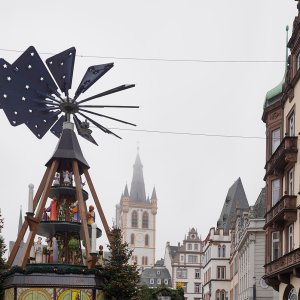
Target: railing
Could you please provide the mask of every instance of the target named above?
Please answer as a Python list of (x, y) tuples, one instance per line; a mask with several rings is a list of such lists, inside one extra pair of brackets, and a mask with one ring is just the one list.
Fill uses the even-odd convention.
[(285, 195), (267, 212), (266, 217), (266, 226), (270, 224), (268, 223), (287, 221), (295, 221), (297, 217), (297, 211), (296, 204), (297, 196), (295, 195)]
[(266, 172), (266, 176), (270, 174), (274, 173), (274, 171), (280, 172), (285, 166), (288, 162), (296, 162), (297, 160), (297, 156), (295, 155), (298, 151), (297, 146), (297, 141), (298, 137), (294, 136), (286, 136), (282, 141), (271, 157), (267, 162), (265, 166)]
[(267, 277), (276, 275), (280, 273), (284, 273), (291, 272), (294, 267), (299, 267), (300, 265), (300, 248), (298, 248), (294, 250), (269, 263), (268, 262), (265, 266), (265, 273)]

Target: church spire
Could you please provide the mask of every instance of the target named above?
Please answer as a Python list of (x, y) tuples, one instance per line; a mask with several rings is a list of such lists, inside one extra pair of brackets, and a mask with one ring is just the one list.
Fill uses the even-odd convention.
[(19, 233), (21, 229), (23, 224), (22, 217), (22, 206), (20, 206), (19, 222), (18, 229), (18, 233)]
[(138, 151), (135, 162), (133, 168), (133, 175), (131, 184), (130, 195), (130, 199), (135, 202), (146, 202), (146, 197), (144, 180), (143, 175), (143, 166), (140, 159), (139, 152), (139, 148)]
[(151, 200), (157, 200), (156, 191), (155, 187), (154, 186), (151, 198)]
[(129, 197), (129, 195), (127, 183), (126, 183), (123, 196), (125, 197)]

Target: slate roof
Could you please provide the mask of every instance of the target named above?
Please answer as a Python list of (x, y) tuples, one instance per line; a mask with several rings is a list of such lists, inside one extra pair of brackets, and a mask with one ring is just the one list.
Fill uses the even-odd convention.
[(263, 188), (260, 193), (255, 204), (254, 205), (253, 209), (254, 211), (254, 217), (257, 218), (264, 218), (264, 216), (266, 212), (266, 193), (265, 188)]
[[(142, 271), (141, 276), (141, 283), (145, 284), (149, 286), (154, 287), (163, 285), (167, 286), (171, 286), (171, 277), (169, 272), (167, 268), (165, 267), (150, 267), (152, 268), (147, 268)], [(167, 280), (168, 282), (165, 281)]]
[(238, 178), (229, 189), (226, 197), (225, 200), (221, 214), (217, 223), (217, 228), (223, 228), (225, 233), (229, 232), (230, 229), (234, 226), (237, 215), (237, 210), (243, 211), (244, 210), (248, 210), (249, 208), (248, 200), (247, 200), (245, 192), (240, 178)]
[(133, 168), (133, 175), (131, 185), (130, 193), (130, 197), (131, 201), (136, 202), (146, 202), (146, 196), (144, 180), (143, 175), (143, 166), (140, 159), (139, 153), (137, 153), (136, 159)]

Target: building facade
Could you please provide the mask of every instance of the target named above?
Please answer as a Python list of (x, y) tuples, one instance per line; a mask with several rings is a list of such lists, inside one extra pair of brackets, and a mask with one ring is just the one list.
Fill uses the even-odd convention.
[(299, 191), (300, 170), (298, 160), (298, 149), (299, 145), (298, 134), (300, 131), (300, 107), (299, 103), (300, 95), (300, 50), (299, 46), (300, 38), (300, 30), (299, 26), (300, 18), (300, 5), (298, 1), (298, 14), (295, 18), (293, 25), (293, 31), (287, 45), (290, 50), (290, 55), (288, 56), (284, 78), (281, 83), (267, 93), (262, 120), (266, 123), (266, 168), (265, 178), (266, 184), (267, 206), (265, 232), (266, 240), (265, 271), (265, 278), (266, 282), (279, 292), (279, 299), (299, 299), (300, 283), (300, 231), (300, 220), (298, 210), (300, 204)]
[(152, 267), (155, 263), (156, 234), (157, 197), (155, 188), (154, 188), (150, 199), (146, 197), (145, 187), (143, 173), (143, 166), (140, 159), (139, 153), (138, 152), (133, 168), (133, 175), (131, 185), (130, 194), (126, 183), (124, 192), (121, 197), (120, 201), (116, 206), (116, 226), (122, 229), (123, 236), (123, 240), (127, 242), (130, 248), (134, 249), (131, 263), (136, 263), (141, 268)]
[(203, 251), (204, 255), (203, 274), (203, 299), (206, 300), (214, 299), (219, 300), (227, 300), (229, 295), (230, 285), (230, 271), (229, 264), (230, 250), (231, 236), (230, 232), (225, 234), (223, 228), (215, 229), (213, 226), (210, 230), (204, 242), (204, 247)]
[(164, 259), (166, 268), (168, 269), (171, 275), (173, 288), (177, 288), (178, 284), (182, 284), (184, 289), (184, 296), (186, 300), (198, 300), (202, 299), (202, 275), (203, 261), (202, 242), (195, 228), (189, 229), (189, 231), (182, 244), (178, 243), (178, 246), (171, 246), (169, 242), (167, 242)]
[(236, 221), (235, 228), (231, 233), (231, 240), (230, 269), (230, 300), (241, 300), (262, 299), (266, 300), (270, 299), (278, 299), (278, 294), (270, 287), (266, 283), (263, 277), (264, 273), (265, 245), (265, 236), (264, 229), (265, 221), (264, 217), (265, 213), (265, 189), (262, 190), (255, 204), (248, 211), (238, 212)]

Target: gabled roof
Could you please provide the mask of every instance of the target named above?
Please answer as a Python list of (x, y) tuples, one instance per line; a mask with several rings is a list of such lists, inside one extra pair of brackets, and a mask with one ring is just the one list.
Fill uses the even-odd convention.
[(237, 210), (248, 210), (249, 208), (248, 200), (247, 200), (245, 192), (240, 178), (238, 178), (229, 189), (226, 197), (225, 200), (221, 214), (217, 223), (217, 228), (223, 228), (224, 232), (228, 232), (234, 225), (236, 218), (236, 214)]

